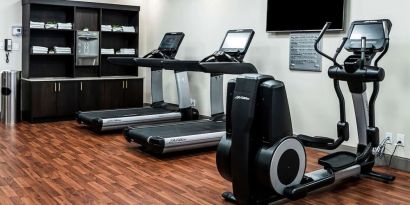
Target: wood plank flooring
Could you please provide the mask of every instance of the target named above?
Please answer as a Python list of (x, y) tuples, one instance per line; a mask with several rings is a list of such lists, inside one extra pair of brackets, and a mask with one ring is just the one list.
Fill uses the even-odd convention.
[[(121, 133), (99, 136), (73, 122), (64, 122), (37, 124), (22, 123), (12, 128), (0, 124), (0, 204), (111, 204), (229, 204), (221, 199), (220, 194), (224, 191), (230, 190), (230, 183), (221, 178), (215, 166), (215, 151), (208, 151), (180, 156), (174, 156), (160, 159), (141, 152), (136, 144), (130, 144), (124, 140)], [(368, 179), (351, 181), (335, 186), (328, 190), (312, 194), (300, 201), (281, 201), (281, 203), (294, 204), (410, 204), (410, 174), (386, 168), (377, 168), (378, 171), (386, 171), (394, 174), (398, 177), (394, 184), (386, 184)], [(308, 170), (319, 168), (316, 164), (316, 159), (324, 154), (309, 150)]]

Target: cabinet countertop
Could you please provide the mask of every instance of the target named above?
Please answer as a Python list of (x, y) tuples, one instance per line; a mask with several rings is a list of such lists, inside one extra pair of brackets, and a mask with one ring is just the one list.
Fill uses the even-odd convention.
[(74, 78), (66, 77), (54, 77), (34, 78), (22, 78), (22, 80), (32, 82), (38, 82), (57, 81), (82, 81), (101, 80), (127, 80), (140, 79), (144, 79), (144, 77), (136, 76), (106, 76), (102, 77), (78, 77)]

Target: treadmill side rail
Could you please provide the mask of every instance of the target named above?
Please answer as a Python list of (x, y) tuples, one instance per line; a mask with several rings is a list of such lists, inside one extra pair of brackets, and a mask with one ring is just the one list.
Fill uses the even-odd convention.
[(162, 153), (167, 153), (180, 151), (187, 150), (202, 148), (211, 147), (217, 146), (222, 138), (222, 137), (226, 135), (226, 131), (223, 131), (219, 132), (209, 133), (203, 134), (191, 135), (174, 137), (164, 138), (164, 145)]
[(181, 113), (177, 112), (173, 112), (169, 113), (161, 114), (150, 115), (132, 116), (126, 117), (112, 118), (102, 119), (101, 122), (102, 131), (114, 130), (117, 129), (121, 128), (125, 128), (132, 125), (134, 126), (139, 124), (142, 125), (145, 123), (156, 123), (173, 121), (177, 121), (181, 120)]

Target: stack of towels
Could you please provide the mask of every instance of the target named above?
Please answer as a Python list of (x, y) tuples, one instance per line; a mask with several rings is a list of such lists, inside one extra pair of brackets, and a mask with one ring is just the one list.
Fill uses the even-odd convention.
[(101, 25), (101, 31), (112, 31), (113, 29), (114, 28), (110, 25)]
[(115, 53), (114, 49), (109, 49), (101, 48), (101, 54), (104, 55), (111, 55), (115, 54)]
[(120, 26), (114, 26), (113, 28), (112, 26), (112, 31), (117, 32), (122, 32), (123, 30), (124, 29)]
[(112, 31), (117, 32), (134, 32), (136, 31), (135, 27), (131, 26), (122, 26), (118, 27), (119, 26), (115, 27), (112, 27)]
[(44, 29), (45, 27), (45, 23), (43, 22), (36, 22), (30, 21), (30, 28), (40, 29)]
[(53, 49), (53, 50), (55, 53), (56, 54), (71, 54), (72, 52), (71, 48), (69, 47), (59, 47), (55, 46)]
[(135, 30), (136, 32), (135, 27), (131, 26), (122, 26), (122, 31), (125, 32), (135, 32)]
[(135, 49), (129, 48), (122, 48), (115, 54), (122, 55), (135, 55), (136, 51), (135, 53)]
[(45, 28), (48, 29), (57, 29), (57, 27), (58, 29), (57, 24), (53, 23), (47, 23), (46, 25), (45, 23)]
[(32, 46), (32, 53), (35, 54), (48, 54), (48, 48), (46, 47), (36, 46)]
[(59, 29), (65, 30), (69, 30), (73, 29), (73, 24), (71, 23), (57, 23), (58, 30)]

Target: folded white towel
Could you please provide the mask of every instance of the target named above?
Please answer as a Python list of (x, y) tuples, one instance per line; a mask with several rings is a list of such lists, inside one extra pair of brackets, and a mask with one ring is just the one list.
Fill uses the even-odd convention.
[(69, 47), (59, 47), (55, 46), (53, 50), (54, 50), (56, 54), (70, 54), (72, 53), (72, 49)]
[(124, 32), (135, 32), (135, 30), (136, 32), (135, 27), (131, 26), (122, 26), (123, 33)]
[(54, 49), (65, 50), (71, 50), (71, 48), (69, 47), (60, 47), (54, 46)]
[(46, 23), (44, 22), (38, 22), (30, 21), (30, 25), (43, 25)]
[(48, 54), (48, 51), (34, 51), (31, 53), (36, 54)]
[(47, 47), (37, 46), (32, 46), (33, 51), (34, 50), (45, 51), (43, 50), (48, 51), (48, 48)]
[(62, 47), (54, 46), (54, 49), (52, 49), (56, 52), (54, 53), (61, 54), (71, 54), (71, 48), (69, 47)]
[(40, 29), (45, 27), (45, 23), (43, 22), (36, 22), (30, 21), (30, 28), (39, 28)]
[(47, 29), (57, 29), (57, 24), (46, 24), (45, 27)]
[(115, 32), (122, 32), (123, 30), (123, 28), (121, 27), (113, 27), (112, 31), (113, 30)]
[(115, 54), (115, 53), (114, 49), (106, 49), (102, 48), (101, 50), (101, 54)]
[(37, 46), (32, 46), (32, 50), (31, 48), (33, 54), (47, 54), (49, 50), (47, 47)]
[(72, 29), (73, 28), (73, 24), (71, 23), (57, 23), (58, 27), (58, 29)]

